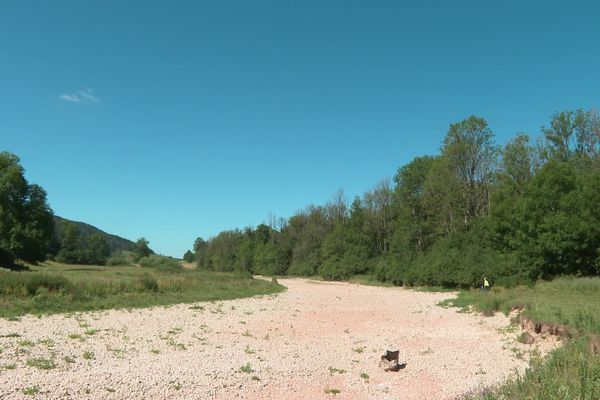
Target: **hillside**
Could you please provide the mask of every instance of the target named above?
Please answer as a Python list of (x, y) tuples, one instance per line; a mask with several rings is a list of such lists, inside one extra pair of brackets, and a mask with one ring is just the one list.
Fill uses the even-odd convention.
[(116, 235), (107, 233), (93, 226), (83, 222), (69, 220), (58, 216), (54, 216), (55, 224), (56, 236), (59, 242), (62, 240), (63, 235), (63, 222), (70, 222), (75, 224), (79, 230), (82, 240), (87, 243), (87, 241), (92, 234), (99, 233), (103, 235), (109, 247), (111, 254), (123, 250), (129, 250), (134, 246), (134, 242)]

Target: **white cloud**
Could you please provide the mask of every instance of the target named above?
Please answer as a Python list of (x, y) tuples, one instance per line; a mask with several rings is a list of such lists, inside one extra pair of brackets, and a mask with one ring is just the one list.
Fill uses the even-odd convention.
[(88, 88), (84, 90), (79, 90), (74, 93), (70, 94), (63, 94), (58, 97), (63, 100), (70, 102), (81, 104), (82, 103), (96, 103), (101, 100), (93, 94), (91, 89)]

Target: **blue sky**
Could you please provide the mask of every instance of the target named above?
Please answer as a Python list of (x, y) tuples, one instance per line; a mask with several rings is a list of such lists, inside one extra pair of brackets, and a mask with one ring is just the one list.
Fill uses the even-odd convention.
[(337, 188), (344, 188), (349, 199), (371, 188), (379, 179), (393, 176), (398, 167), (420, 155), (437, 153), (449, 124), (474, 114), (486, 118), (501, 144), (519, 131), (535, 135), (556, 110), (599, 107), (600, 93), (600, 2), (498, 1), (289, 1), (13, 1), (0, 2), (0, 148), (20, 155), (29, 180), (44, 186), (55, 214), (82, 221), (130, 239), (145, 236), (157, 252), (180, 257), (198, 235), (207, 238), (223, 230), (265, 222), (269, 211), (286, 218), (310, 203), (323, 204)]

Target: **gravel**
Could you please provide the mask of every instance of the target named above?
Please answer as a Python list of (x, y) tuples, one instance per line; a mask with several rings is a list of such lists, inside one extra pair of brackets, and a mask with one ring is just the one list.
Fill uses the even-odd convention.
[[(289, 290), (278, 295), (228, 301), (190, 304), (134, 310), (117, 310), (37, 317), (27, 316), (18, 321), (0, 320), (0, 399), (36, 398), (59, 399), (329, 399), (455, 399), (464, 393), (495, 385), (526, 369), (529, 353), (536, 348), (543, 354), (558, 345), (555, 339), (537, 339), (533, 347), (516, 342), (519, 331), (510, 327), (508, 318), (501, 314), (485, 317), (440, 307), (436, 303), (455, 295), (451, 293), (425, 293), (396, 288), (372, 287), (346, 283), (329, 283), (299, 279), (279, 279)], [(400, 361), (407, 365), (398, 372), (384, 372), (377, 367), (381, 356), (387, 350), (400, 350)]]

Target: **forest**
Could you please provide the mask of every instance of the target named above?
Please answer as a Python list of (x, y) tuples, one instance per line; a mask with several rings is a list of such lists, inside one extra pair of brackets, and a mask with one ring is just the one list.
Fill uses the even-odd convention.
[(209, 239), (198, 238), (184, 257), (195, 261), (201, 269), (219, 271), (237, 271), (268, 275), (320, 276), (329, 280), (343, 280), (355, 275), (366, 275), (379, 281), (402, 285), (431, 285), (449, 287), (478, 287), (485, 276), (494, 283), (508, 287), (563, 275), (591, 276), (600, 274), (600, 116), (595, 110), (579, 110), (556, 112), (534, 142), (527, 134), (519, 133), (503, 146), (497, 145), (493, 131), (484, 118), (472, 116), (449, 126), (438, 154), (418, 157), (398, 169), (393, 179), (383, 179), (369, 191), (349, 202), (341, 189), (325, 205), (311, 205), (287, 219), (270, 216), (268, 222), (254, 227), (224, 231)]

